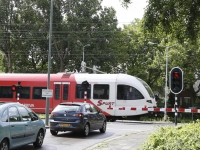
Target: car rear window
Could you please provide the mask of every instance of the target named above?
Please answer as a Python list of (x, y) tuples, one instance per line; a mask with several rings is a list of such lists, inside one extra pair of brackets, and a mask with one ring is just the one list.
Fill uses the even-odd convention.
[(61, 111), (74, 112), (79, 112), (80, 110), (80, 106), (78, 105), (59, 105), (53, 110), (56, 111)]

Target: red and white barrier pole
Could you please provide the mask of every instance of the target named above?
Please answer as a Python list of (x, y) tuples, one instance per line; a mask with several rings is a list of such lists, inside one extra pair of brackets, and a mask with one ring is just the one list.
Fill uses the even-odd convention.
[(86, 104), (87, 95), (87, 91), (84, 91), (84, 101)]
[(18, 101), (20, 97), (20, 93), (17, 93), (17, 99)]

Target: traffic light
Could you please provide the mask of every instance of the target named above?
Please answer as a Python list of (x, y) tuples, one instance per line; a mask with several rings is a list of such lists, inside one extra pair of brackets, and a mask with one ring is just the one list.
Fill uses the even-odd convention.
[(16, 85), (12, 85), (11, 88), (12, 92), (15, 92), (16, 90)]
[(183, 71), (178, 67), (174, 67), (170, 72), (170, 89), (172, 93), (177, 94), (178, 94), (182, 91), (183, 87)]
[(22, 83), (20, 82), (19, 81), (17, 85), (12, 85), (11, 88), (12, 92), (16, 92), (14, 91), (19, 90), (23, 87), (20, 85)]
[(87, 90), (89, 87), (89, 83), (87, 81), (83, 81), (82, 84), (82, 88), (83, 86), (84, 90)]

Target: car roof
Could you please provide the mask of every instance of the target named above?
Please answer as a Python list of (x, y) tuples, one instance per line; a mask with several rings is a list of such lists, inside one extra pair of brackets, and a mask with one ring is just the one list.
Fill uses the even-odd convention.
[(0, 115), (7, 107), (12, 106), (23, 106), (27, 108), (27, 110), (28, 108), (30, 112), (30, 109), (25, 106), (24, 105), (19, 103), (20, 102), (0, 102)]
[(0, 100), (0, 108), (11, 106), (15, 105), (16, 106), (23, 106), (29, 109), (29, 108), (22, 104), (18, 102), (1, 102)]
[(4, 105), (2, 104), (6, 105), (15, 104), (21, 104), (18, 102), (6, 102), (0, 101), (0, 105)]
[(88, 104), (90, 103), (82, 102), (64, 102), (59, 104), (60, 105), (83, 105)]

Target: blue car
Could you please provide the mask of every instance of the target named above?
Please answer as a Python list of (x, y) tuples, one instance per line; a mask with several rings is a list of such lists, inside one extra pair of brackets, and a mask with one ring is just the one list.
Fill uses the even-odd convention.
[(78, 131), (84, 136), (88, 136), (90, 131), (93, 130), (99, 130), (101, 134), (106, 132), (106, 127), (107, 123), (105, 115), (103, 114), (101, 110), (97, 110), (93, 104), (76, 102), (64, 102), (66, 103), (61, 103), (52, 111), (50, 119), (50, 131), (52, 135), (57, 135), (59, 131), (60, 132), (71, 131)]
[(32, 143), (36, 147), (41, 147), (46, 133), (46, 130), (44, 122), (40, 119), (38, 115), (27, 107), (19, 103), (9, 102), (3, 103), (5, 102), (0, 102), (0, 150), (8, 150), (14, 148)]

